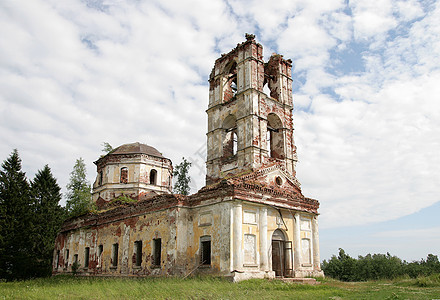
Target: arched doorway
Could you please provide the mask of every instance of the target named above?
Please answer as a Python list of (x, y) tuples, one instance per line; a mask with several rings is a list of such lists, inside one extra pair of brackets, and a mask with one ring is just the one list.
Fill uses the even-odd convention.
[(277, 228), (272, 235), (272, 269), (277, 277), (291, 277), (293, 273), (292, 262), (292, 242), (287, 240), (285, 235), (283, 231)]

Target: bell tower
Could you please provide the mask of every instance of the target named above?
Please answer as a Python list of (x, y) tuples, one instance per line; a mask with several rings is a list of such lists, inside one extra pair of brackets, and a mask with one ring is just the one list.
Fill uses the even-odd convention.
[(265, 64), (263, 60), (263, 46), (255, 41), (255, 36), (251, 34), (246, 34), (246, 41), (237, 45), (233, 50), (217, 59), (209, 78), (210, 88), (209, 92), (208, 119), (207, 146), (207, 168), (206, 185), (211, 184), (223, 178), (227, 178), (256, 171), (261, 167), (273, 164), (278, 164), (290, 175), (295, 176), (296, 152), (293, 137), (293, 125), (292, 116), (293, 104), (292, 93), (291, 60), (285, 60), (280, 54), (273, 54)]

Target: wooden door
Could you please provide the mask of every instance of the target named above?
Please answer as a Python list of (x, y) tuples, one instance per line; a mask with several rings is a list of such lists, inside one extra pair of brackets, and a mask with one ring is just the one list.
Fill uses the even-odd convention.
[(273, 240), (272, 243), (272, 268), (275, 273), (276, 276), (280, 277), (284, 276), (284, 271), (283, 273), (284, 267), (284, 251), (283, 242), (278, 240)]

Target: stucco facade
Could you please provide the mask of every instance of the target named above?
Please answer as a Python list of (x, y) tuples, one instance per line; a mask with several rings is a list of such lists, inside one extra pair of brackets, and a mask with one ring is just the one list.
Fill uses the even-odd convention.
[[(283, 60), (282, 55), (273, 55), (266, 64), (262, 57), (262, 46), (255, 41), (253, 35), (247, 35), (246, 40), (230, 52), (217, 59), (210, 77), (210, 92), (208, 109), (207, 156), (206, 186), (193, 195), (185, 196), (171, 193), (172, 164), (153, 147), (137, 143), (124, 145), (96, 161), (98, 175), (94, 187), (93, 198), (100, 211), (66, 221), (55, 242), (53, 273), (71, 272), (73, 262), (79, 262), (79, 273), (86, 275), (145, 276), (187, 276), (193, 274), (209, 274), (229, 277), (235, 281), (252, 278), (323, 276), (319, 256), (318, 201), (303, 196), (295, 173), (296, 153), (293, 136), (291, 60)], [(120, 201), (122, 195), (137, 200), (132, 202)], [(152, 169), (155, 181), (151, 181)]]

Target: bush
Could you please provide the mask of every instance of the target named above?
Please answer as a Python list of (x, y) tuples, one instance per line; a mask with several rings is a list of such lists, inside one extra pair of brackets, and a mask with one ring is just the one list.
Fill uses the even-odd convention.
[(80, 265), (77, 261), (73, 263), (71, 267), (73, 275), (76, 275), (80, 266)]

